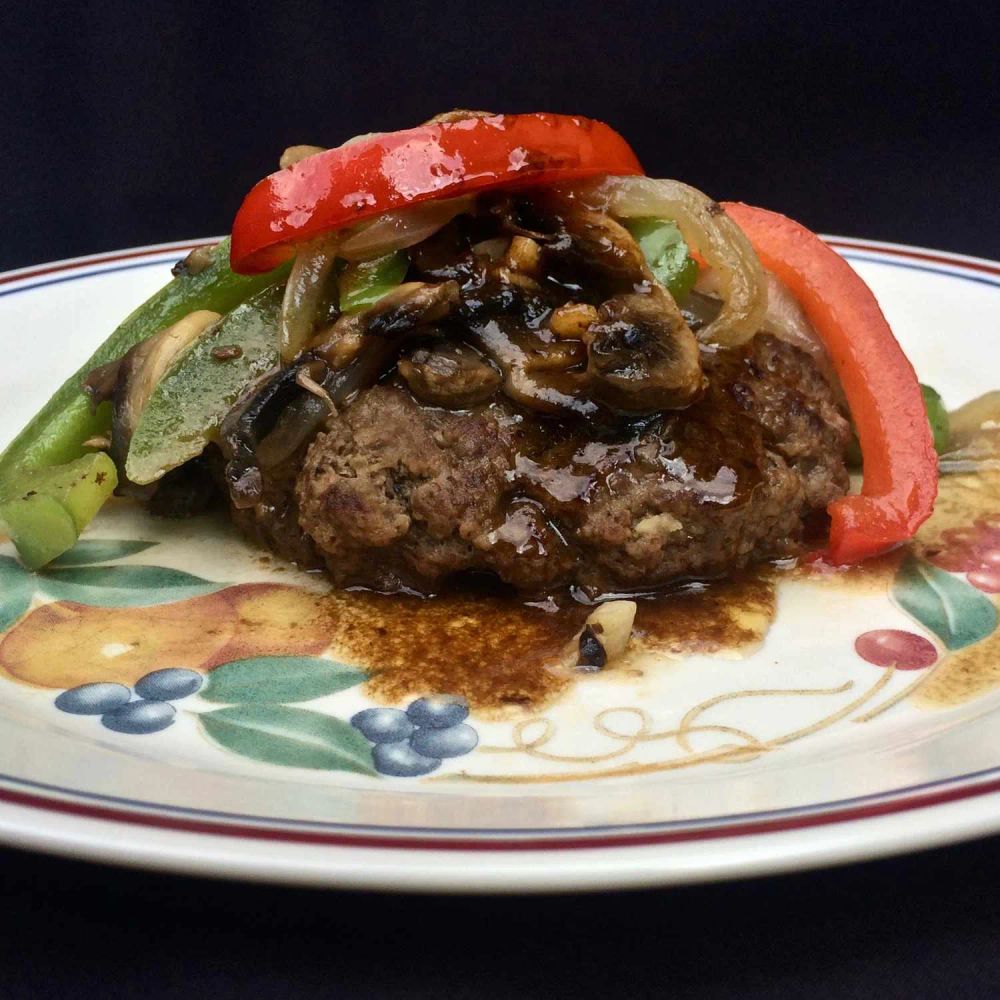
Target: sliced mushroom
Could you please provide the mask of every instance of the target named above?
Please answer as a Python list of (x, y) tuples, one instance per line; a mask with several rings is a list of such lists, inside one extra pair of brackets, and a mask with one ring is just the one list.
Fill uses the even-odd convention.
[(503, 232), (513, 235), (523, 253), (535, 254), (528, 244), (538, 248), (538, 254), (533, 266), (566, 284), (598, 289), (604, 296), (630, 292), (637, 286), (653, 280), (643, 253), (629, 231), (609, 215), (558, 195), (542, 194), (529, 203), (522, 198), (510, 197), (494, 203), (489, 210), (497, 218)]
[(404, 283), (386, 295), (370, 308), (360, 313), (342, 315), (329, 327), (318, 334), (310, 345), (310, 352), (320, 357), (335, 371), (340, 371), (357, 359), (371, 338), (393, 340), (418, 328), (441, 320), (457, 307), (460, 301), (458, 284), (453, 280), (437, 284), (414, 282)]
[(661, 286), (653, 284), (647, 292), (622, 295), (608, 300), (600, 308), (597, 322), (589, 328), (589, 361), (587, 370), (592, 379), (594, 396), (607, 405), (627, 413), (645, 413), (685, 407), (701, 392), (703, 381), (698, 343), (670, 295)]
[(540, 341), (527, 350), (524, 365), (526, 373), (533, 375), (542, 372), (568, 372), (574, 369), (580, 369), (587, 364), (587, 350), (585, 344), (578, 340), (547, 343)]
[(241, 399), (227, 415), (220, 428), (220, 444), (226, 461), (225, 476), (233, 503), (238, 508), (253, 507), (259, 499), (263, 488), (262, 460), (258, 453), (262, 443), (274, 435), (267, 458), (275, 463), (311, 437), (322, 425), (331, 411), (326, 403), (301, 387), (299, 376), (304, 370), (318, 376), (315, 359), (304, 359), (304, 363), (268, 374)]
[(598, 413), (598, 405), (587, 396), (588, 378), (584, 373), (530, 374), (522, 367), (514, 367), (509, 372), (504, 384), (505, 392), (510, 398), (535, 411), (554, 416), (574, 416), (592, 418)]
[[(495, 319), (469, 328), (467, 336), (479, 349), (499, 367), (504, 377), (503, 390), (508, 397), (530, 409), (554, 416), (572, 416), (593, 417), (598, 411), (598, 406), (587, 395), (589, 377), (585, 372), (538, 370), (544, 363), (543, 358), (547, 346), (533, 332), (525, 330), (510, 330)], [(564, 348), (563, 344), (552, 344), (551, 349)]]
[(599, 280), (610, 293), (633, 291), (636, 286), (651, 280), (651, 274), (644, 256), (635, 240), (626, 228), (606, 214), (573, 206), (558, 216), (561, 227), (561, 237), (558, 242), (547, 244), (547, 259), (565, 267), (569, 266), (574, 272), (587, 274)]
[(425, 403), (450, 409), (463, 409), (485, 401), (495, 394), (502, 380), (496, 369), (478, 352), (468, 345), (446, 343), (430, 348), (417, 348), (398, 362), (398, 369), (415, 397)]
[(297, 368), (275, 370), (261, 378), (233, 407), (227, 414), (220, 427), (219, 437), (224, 455), (229, 462), (241, 460), (255, 462), (256, 445), (272, 429), (281, 412), (297, 395)]
[(112, 400), (112, 432), (109, 452), (118, 466), (122, 486), (129, 487), (123, 470), (133, 434), (143, 410), (156, 386), (175, 360), (212, 325), (221, 319), (220, 314), (207, 310), (197, 310), (136, 345), (121, 360), (96, 369), (87, 376), (84, 387), (94, 406), (106, 400)]

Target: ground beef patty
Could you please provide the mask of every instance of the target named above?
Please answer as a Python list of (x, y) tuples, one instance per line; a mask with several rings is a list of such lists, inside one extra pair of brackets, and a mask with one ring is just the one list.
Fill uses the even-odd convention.
[[(718, 575), (760, 560), (799, 552), (806, 524), (848, 487), (843, 455), (850, 431), (831, 389), (805, 353), (769, 335), (760, 334), (742, 349), (703, 353), (707, 389), (695, 405), (608, 429), (558, 422), (525, 412), (501, 396), (473, 411), (451, 411), (421, 405), (398, 381), (366, 390), (310, 446), (291, 494), (292, 477), (284, 477), (279, 499), (272, 483), (269, 509), (282, 511), (281, 531), (267, 532), (267, 512), (258, 509), (254, 532), (284, 553), (300, 559), (304, 551), (317, 551), (336, 584), (429, 591), (461, 571), (488, 571), (528, 594), (577, 585), (593, 593), (652, 587), (678, 577)], [(289, 510), (296, 514), (300, 531), (289, 533)]]

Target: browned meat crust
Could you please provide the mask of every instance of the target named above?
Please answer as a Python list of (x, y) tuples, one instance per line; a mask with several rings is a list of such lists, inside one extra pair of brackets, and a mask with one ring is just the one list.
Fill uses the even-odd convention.
[(742, 349), (703, 354), (702, 363), (709, 384), (698, 402), (688, 408), (618, 425), (604, 434), (581, 422), (563, 423), (521, 411), (501, 396), (474, 411), (451, 411), (420, 405), (399, 381), (364, 391), (310, 446), (297, 478), (292, 467), (269, 477), (265, 504), (239, 518), (257, 537), (295, 560), (310, 562), (318, 552), (336, 584), (429, 591), (460, 571), (488, 571), (525, 592), (548, 592), (574, 585), (595, 593), (649, 587), (683, 576), (715, 576), (760, 560), (799, 552), (806, 524), (848, 487), (843, 457), (849, 431), (831, 390), (804, 352), (763, 333)]

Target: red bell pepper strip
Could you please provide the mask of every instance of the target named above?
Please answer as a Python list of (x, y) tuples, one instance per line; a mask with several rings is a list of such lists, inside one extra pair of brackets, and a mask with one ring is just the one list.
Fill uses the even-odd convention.
[(231, 266), (235, 272), (249, 274), (268, 271), (292, 256), (294, 244), (381, 214), (427, 200), (454, 197), (494, 187), (562, 182), (601, 174), (636, 175), (644, 171), (625, 139), (605, 124), (581, 117), (539, 113), (471, 118), (372, 136), (310, 157), (263, 179), (248, 194), (232, 224)]
[(724, 203), (725, 210), (746, 234), (763, 265), (791, 289), (823, 342), (842, 383), (859, 438), (864, 465), (862, 492), (833, 501), (828, 509), (831, 519), (829, 558), (837, 564), (854, 563), (907, 541), (931, 514), (937, 491), (938, 465), (918, 378), (895, 338), (872, 292), (844, 259), (809, 230), (782, 215), (740, 203)]

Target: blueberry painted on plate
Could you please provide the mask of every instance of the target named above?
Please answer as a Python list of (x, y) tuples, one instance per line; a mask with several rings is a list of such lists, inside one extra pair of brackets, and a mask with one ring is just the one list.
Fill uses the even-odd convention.
[(62, 692), (55, 700), (56, 708), (67, 713), (81, 715), (101, 715), (128, 703), (131, 696), (129, 688), (121, 684), (109, 682), (97, 682), (84, 684)]
[(135, 694), (144, 699), (154, 701), (171, 701), (185, 698), (197, 692), (203, 686), (203, 676), (197, 672), (189, 669), (176, 667), (156, 670), (140, 678), (135, 685)]
[(418, 753), (427, 757), (448, 758), (465, 755), (475, 748), (478, 743), (478, 734), (470, 725), (460, 724), (445, 729), (419, 728), (410, 739), (410, 746)]
[(170, 703), (159, 701), (148, 701), (140, 700), (123, 705), (103, 715), (101, 719), (102, 724), (107, 728), (120, 733), (140, 735), (154, 733), (167, 728), (173, 723), (176, 715), (176, 710)]
[(365, 709), (355, 714), (351, 719), (351, 725), (360, 731), (367, 739), (376, 744), (391, 744), (406, 740), (414, 732), (414, 726), (406, 713), (398, 709), (377, 707)]
[(372, 752), (373, 760), (376, 770), (383, 775), (398, 777), (416, 777), (428, 774), (440, 766), (441, 760), (425, 756), (417, 752), (407, 743), (376, 744)]
[(465, 720), (470, 712), (467, 700), (459, 696), (445, 695), (437, 695), (418, 699), (411, 703), (406, 713), (415, 726), (442, 729), (457, 725)]

